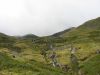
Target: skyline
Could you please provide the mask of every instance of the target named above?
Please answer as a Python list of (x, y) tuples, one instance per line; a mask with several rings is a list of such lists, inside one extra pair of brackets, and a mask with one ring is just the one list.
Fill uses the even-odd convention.
[(99, 10), (100, 5), (100, 1), (98, 0), (86, 0), (88, 1), (80, 0), (47, 0), (14, 0), (4, 0), (0, 1), (0, 32), (4, 33), (8, 35), (20, 35), (31, 34), (31, 33), (36, 35), (39, 36), (45, 36), (53, 34), (57, 32), (59, 32), (71, 27), (76, 27), (82, 24), (87, 21), (95, 18), (100, 17), (100, 8)]

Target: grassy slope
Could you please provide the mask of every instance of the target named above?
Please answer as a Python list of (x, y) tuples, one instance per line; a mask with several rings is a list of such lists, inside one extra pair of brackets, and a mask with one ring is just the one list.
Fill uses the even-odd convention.
[(82, 42), (100, 42), (100, 18), (95, 18), (97, 19), (90, 20), (86, 22), (78, 27), (72, 30), (61, 35), (61, 36), (67, 40), (67, 41), (72, 42), (79, 42), (77, 43)]
[(40, 63), (34, 60), (29, 61), (25, 62), (12, 59), (10, 56), (6, 56), (8, 55), (4, 53), (0, 53), (0, 75), (66, 75), (59, 70), (60, 69), (53, 69), (55, 68), (48, 66), (50, 65), (46, 65), (42, 63)]
[[(78, 50), (76, 54), (79, 59), (84, 59), (85, 57), (89, 57), (93, 55), (95, 55), (96, 50), (99, 49), (100, 49), (100, 30), (99, 32), (100, 26), (100, 18), (99, 18), (92, 20), (85, 23), (79, 27), (66, 33), (62, 34), (63, 35), (59, 34), (63, 37), (51, 37), (53, 36), (37, 38), (34, 44), (32, 41), (32, 39), (18, 39), (12, 44), (13, 40), (7, 36), (3, 35), (4, 36), (0, 38), (1, 42), (7, 42), (0, 46), (1, 47), (0, 52), (3, 52), (1, 53), (1, 57), (2, 59), (0, 60), (2, 68), (1, 69), (0, 73), (6, 75), (11, 75), (10, 73), (12, 73), (12, 75), (21, 75), (25, 75), (26, 72), (26, 75), (62, 75), (63, 73), (57, 69), (55, 69), (49, 66), (46, 67), (45, 62), (45, 61), (41, 55), (40, 54), (41, 48), (45, 48), (45, 43), (53, 42), (53, 43), (57, 45), (55, 46), (59, 46), (63, 45), (67, 46), (68, 45), (64, 43), (67, 41), (69, 45), (71, 42), (75, 41), (74, 45), (75, 47), (79, 47), (82, 48)], [(69, 48), (65, 47), (67, 48), (63, 50), (57, 50), (56, 52), (59, 57), (58, 56), (58, 61), (62, 64), (69, 64)], [(8, 49), (8, 46), (6, 48), (5, 45), (7, 43), (11, 43), (12, 45), (10, 46), (9, 44), (9, 47), (14, 46), (21, 48), (21, 52), (19, 54), (18, 52), (15, 59), (12, 58), (12, 56), (13, 52), (16, 54), (16, 51), (13, 51), (13, 50), (15, 49)], [(6, 55), (2, 55), (2, 53), (6, 53)], [(22, 67), (20, 66), (25, 66), (25, 68)], [(86, 68), (85, 68), (86, 70), (88, 69)], [(51, 51), (46, 51), (49, 52)], [(5, 39), (6, 37), (6, 41)], [(3, 46), (4, 48), (2, 48)], [(5, 66), (6, 68), (5, 70)], [(91, 75), (90, 73), (89, 75)], [(32, 60), (34, 61), (31, 61)], [(43, 63), (40, 63), (41, 62)]]
[(99, 75), (100, 73), (100, 55), (97, 55), (95, 56), (84, 63), (83, 71), (84, 70), (86, 74), (87, 75)]

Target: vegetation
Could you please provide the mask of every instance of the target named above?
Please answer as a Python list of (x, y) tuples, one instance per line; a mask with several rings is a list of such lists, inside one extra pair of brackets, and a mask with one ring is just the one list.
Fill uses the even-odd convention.
[[(85, 75), (99, 75), (100, 73), (100, 64), (99, 66), (100, 60), (100, 37), (100, 18), (98, 18), (88, 21), (82, 25), (78, 26), (80, 27), (73, 28), (73, 27), (67, 30), (54, 34), (50, 36), (41, 37), (35, 36), (37, 35), (30, 34), (23, 36), (9, 36), (2, 33), (0, 33), (0, 75), (72, 75), (70, 74), (74, 71), (71, 71), (77, 69), (79, 66), (79, 72), (80, 72)], [(72, 64), (70, 60), (71, 52), (70, 54), (71, 45), (72, 43), (75, 51), (75, 53), (74, 54), (77, 59), (77, 63), (78, 64), (74, 65)], [(56, 65), (57, 64), (60, 64), (55, 67), (52, 66), (52, 60), (54, 60), (49, 57), (52, 56), (52, 54), (54, 50), (55, 58), (57, 61)], [(78, 67), (77, 66), (75, 65), (78, 65)], [(52, 44), (52, 48), (51, 46)]]
[(99, 75), (100, 73), (100, 55), (96, 55), (94, 56), (87, 61), (83, 64), (83, 70), (85, 73), (85, 75)]

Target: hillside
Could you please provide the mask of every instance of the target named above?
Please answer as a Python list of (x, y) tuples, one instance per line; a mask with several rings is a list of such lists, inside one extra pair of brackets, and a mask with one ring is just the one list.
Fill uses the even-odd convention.
[(95, 30), (96, 29), (100, 29), (100, 17), (98, 17), (98, 18), (90, 20), (84, 23), (84, 24), (79, 26), (78, 29), (82, 28), (80, 29), (82, 29), (86, 28), (84, 29), (90, 29)]
[(71, 28), (65, 30), (54, 34), (51, 36), (59, 37), (63, 36), (62, 35), (67, 33), (75, 29), (75, 27), (71, 27)]
[(78, 27), (70, 31), (63, 34), (62, 33), (62, 37), (66, 39), (68, 41), (72, 41), (73, 40), (75, 42), (86, 42), (84, 41), (88, 42), (89, 41), (90, 42), (95, 41), (96, 42), (100, 42), (100, 38), (99, 40), (100, 36), (100, 33), (99, 35), (100, 31), (100, 18), (95, 18), (97, 19), (90, 20), (86, 22)]
[[(50, 58), (51, 53), (52, 55), (53, 50), (55, 51), (58, 63), (64, 66), (65, 65), (69, 66), (70, 68), (70, 48), (72, 44), (75, 48), (76, 50), (75, 55), (77, 56), (79, 63), (83, 66), (82, 69), (84, 71), (88, 73), (85, 75), (94, 75), (97, 73), (99, 73), (100, 67), (95, 64), (99, 64), (99, 58), (100, 60), (99, 53), (97, 56), (97, 51), (100, 50), (100, 18), (95, 18), (97, 19), (90, 20), (86, 22), (78, 27), (75, 28), (73, 27), (69, 29), (67, 29), (61, 32), (56, 33), (50, 36), (47, 36), (39, 37), (33, 34), (28, 34), (24, 36), (18, 36), (20, 37), (5, 35), (7, 34), (0, 33), (0, 65), (0, 75), (70, 75), (71, 72), (69, 71), (65, 71), (61, 68), (56, 67), (55, 69), (51, 64), (52, 60)], [(45, 60), (43, 53), (46, 54), (48, 60), (48, 64)], [(88, 69), (91, 68), (91, 70)], [(94, 56), (96, 57), (93, 57)], [(68, 73), (70, 74), (67, 74)]]
[(25, 62), (20, 61), (12, 59), (12, 58), (3, 53), (0, 53), (0, 75), (66, 75), (62, 72), (61, 71), (61, 70), (53, 68), (54, 67), (50, 67), (49, 65), (42, 64), (44, 63), (37, 62), (34, 60), (29, 61)]
[(21, 37), (24, 39), (34, 39), (39, 37), (33, 34), (28, 34)]
[(100, 55), (97, 55), (93, 57), (87, 61), (83, 64), (83, 69), (85, 73), (85, 75), (99, 75), (100, 73)]
[(1, 33), (0, 34), (0, 43), (13, 43), (14, 42), (14, 38), (5, 34)]
[(68, 33), (68, 32), (61, 34), (65, 36), (62, 37), (67, 37), (69, 34), (69, 36), (80, 35), (84, 35), (88, 34), (93, 31), (97, 31), (100, 30), (100, 17), (92, 20), (90, 20), (81, 25), (77, 27), (73, 30)]

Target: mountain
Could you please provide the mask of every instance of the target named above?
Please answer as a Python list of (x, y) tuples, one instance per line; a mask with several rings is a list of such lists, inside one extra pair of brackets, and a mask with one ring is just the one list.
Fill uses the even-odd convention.
[[(52, 67), (51, 62), (52, 62), (51, 59), (49, 59), (50, 57), (46, 57), (50, 60), (49, 61), (48, 63), (46, 62), (45, 61), (43, 54), (42, 56), (41, 53), (42, 51), (46, 52), (47, 56), (51, 55), (52, 54), (52, 50), (50, 50), (51, 43), (52, 45), (52, 46), (57, 55), (58, 64), (59, 63), (62, 65), (66, 65), (71, 69), (70, 64), (69, 66), (70, 62), (69, 58), (70, 56), (69, 48), (71, 44), (76, 48), (78, 49), (76, 53), (75, 54), (80, 62), (78, 63), (83, 66), (80, 68), (87, 73), (84, 75), (94, 75), (99, 73), (100, 69), (99, 60), (100, 60), (100, 56), (99, 53), (97, 56), (97, 51), (100, 51), (100, 18), (95, 18), (97, 19), (90, 20), (81, 25), (77, 27), (73, 27), (60, 32), (54, 34), (50, 36), (47, 36), (39, 37), (33, 34), (29, 34), (22, 36), (11, 36), (1, 33), (0, 34), (0, 75), (38, 75), (71, 75), (71, 70), (67, 72), (63, 72), (62, 69)], [(66, 73), (70, 72), (69, 73), (69, 74)], [(98, 63), (98, 67), (97, 65)], [(93, 57), (94, 56), (96, 57)], [(89, 69), (90, 68), (92, 69)]]
[(0, 48), (8, 48), (12, 46), (16, 41), (16, 40), (17, 39), (12, 36), (7, 35), (2, 33), (0, 33)]
[(74, 29), (75, 29), (75, 27), (71, 27), (71, 28), (65, 30), (54, 34), (52, 36), (59, 37), (63, 36), (62, 35), (67, 33)]
[(33, 34), (28, 34), (23, 36), (22, 37), (22, 38), (27, 39), (32, 39), (37, 38), (39, 37)]
[(13, 38), (13, 37), (7, 35), (2, 33), (0, 33), (0, 43), (10, 43), (14, 41)]
[(78, 29), (81, 29), (79, 28), (84, 29), (84, 28), (87, 29), (91, 29), (95, 30), (96, 29), (100, 29), (100, 17), (98, 17), (98, 18), (90, 20), (79, 26)]
[(91, 32), (95, 31), (99, 31), (100, 29), (100, 17), (92, 20), (90, 20), (79, 26), (73, 29), (69, 32), (66, 32), (62, 33), (63, 37), (72, 36), (77, 35), (81, 35), (79, 36), (84, 35), (86, 35), (90, 33)]
[[(100, 42), (100, 38), (99, 40), (100, 36), (100, 17), (92, 20), (90, 20), (79, 26), (75, 28), (72, 28), (70, 31), (68, 28), (68, 32), (67, 30), (63, 32), (65, 33), (60, 32), (61, 34), (60, 33), (61, 36), (62, 37), (66, 39), (68, 41), (76, 41), (80, 42), (80, 41), (84, 42), (91, 41), (95, 41)], [(58, 34), (59, 34), (59, 33), (55, 33)]]

